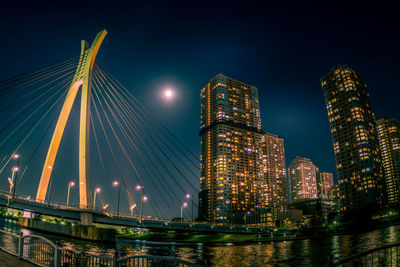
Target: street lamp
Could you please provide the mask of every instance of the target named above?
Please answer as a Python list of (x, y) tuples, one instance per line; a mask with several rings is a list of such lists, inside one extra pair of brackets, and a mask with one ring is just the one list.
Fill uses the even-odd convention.
[(94, 198), (93, 205), (93, 207), (95, 210), (96, 198), (97, 193), (99, 193), (101, 192), (101, 190), (99, 187), (95, 189)]
[(251, 212), (249, 210), (247, 213), (246, 211), (245, 218), (245, 228), (247, 228), (247, 214), (248, 216)]
[(142, 203), (147, 201), (148, 200), (147, 196), (143, 196), (143, 198), (141, 200), (141, 207), (140, 220), (140, 224), (142, 220), (143, 210), (143, 204)]
[(70, 190), (70, 188), (74, 186), (75, 184), (72, 180), (68, 185), (67, 200), (66, 205), (68, 208), (69, 204)]
[[(145, 187), (138, 185), (136, 186), (136, 190), (137, 190), (141, 192), (140, 196), (141, 202), (140, 213), (140, 217), (139, 221), (141, 224), (142, 219), (143, 203), (143, 188)], [(147, 196), (146, 199), (147, 201)]]
[(186, 198), (189, 199), (191, 199), (191, 211), (192, 223), (194, 222), (194, 218), (193, 207), (194, 206), (193, 203), (193, 198), (190, 194), (186, 194)]
[(14, 200), (15, 196), (16, 189), (17, 183), (17, 173), (18, 175), (17, 171), (19, 170), (19, 161), (20, 155), (18, 154), (13, 154), (12, 158), (15, 160), (17, 160), (17, 165), (18, 166), (14, 167), (15, 171), (14, 177), (12, 181), (13, 181), (13, 190), (12, 197)]
[(215, 211), (214, 209), (214, 223), (215, 225), (216, 215), (216, 211), (220, 211), (220, 209), (218, 206)]
[(185, 201), (181, 206), (180, 212), (181, 216), (179, 217), (181, 217), (181, 221), (183, 221), (183, 208), (188, 206), (188, 205)]
[(133, 216), (133, 211), (136, 206), (136, 204), (134, 204), (130, 206), (130, 215)]
[(118, 186), (118, 197), (117, 212), (117, 217), (119, 217), (119, 213), (120, 199), (120, 187), (121, 187), (119, 182), (118, 181), (114, 181), (113, 184), (114, 187)]

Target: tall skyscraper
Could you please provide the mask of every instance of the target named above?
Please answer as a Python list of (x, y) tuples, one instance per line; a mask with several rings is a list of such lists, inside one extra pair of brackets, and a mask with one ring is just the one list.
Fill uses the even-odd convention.
[(331, 188), (333, 185), (333, 173), (321, 172), (318, 170), (316, 174), (317, 188), (318, 193), (318, 197), (324, 199), (328, 199), (328, 193)]
[(258, 88), (220, 74), (212, 78), (201, 90), (201, 128), (200, 132), (201, 144), (201, 171), (199, 201), (199, 217), (211, 222), (216, 221), (230, 222), (235, 214), (266, 207), (266, 192), (262, 170), (262, 133), (257, 89)]
[(313, 164), (311, 160), (306, 158), (302, 158), (297, 156), (290, 164), (288, 168), (288, 176), (290, 195), (290, 202), (301, 199), (314, 199), (318, 198), (317, 188), (316, 175), (317, 167)]
[(266, 198), (267, 206), (271, 208), (272, 217), (272, 221), (275, 222), (282, 219), (287, 209), (286, 173), (284, 146), (284, 140), (276, 135), (265, 133), (262, 137), (262, 143), (263, 169), (265, 181), (265, 188), (267, 189)]
[(386, 188), (387, 200), (389, 205), (399, 205), (400, 203), (400, 135), (400, 125), (395, 119), (391, 118), (384, 117), (384, 118), (377, 120), (377, 129), (381, 152), (386, 184)]
[(369, 94), (365, 83), (360, 74), (348, 66), (335, 66), (328, 74), (321, 79), (321, 83), (326, 104), (331, 130), (334, 151), (336, 162), (337, 174), (339, 186), (341, 211), (350, 213), (350, 211), (356, 212), (360, 210), (371, 210), (371, 208), (381, 205), (383, 201), (382, 188), (384, 184), (381, 163), (378, 139), (375, 125), (375, 121), (369, 99)]

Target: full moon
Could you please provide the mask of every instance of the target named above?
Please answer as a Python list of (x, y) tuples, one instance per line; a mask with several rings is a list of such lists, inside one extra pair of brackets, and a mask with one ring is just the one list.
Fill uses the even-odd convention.
[(174, 92), (170, 89), (166, 89), (164, 92), (164, 94), (165, 98), (169, 100), (173, 98)]

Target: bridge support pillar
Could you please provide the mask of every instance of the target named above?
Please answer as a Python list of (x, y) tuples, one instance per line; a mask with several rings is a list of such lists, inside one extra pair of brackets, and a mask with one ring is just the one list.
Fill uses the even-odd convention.
[(84, 225), (90, 226), (93, 225), (93, 219), (92, 214), (88, 213), (81, 213), (81, 224)]

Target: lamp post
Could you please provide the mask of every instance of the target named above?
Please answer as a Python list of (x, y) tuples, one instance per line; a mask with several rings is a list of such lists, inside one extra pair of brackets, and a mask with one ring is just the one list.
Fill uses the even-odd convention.
[(136, 204), (134, 204), (130, 206), (130, 215), (133, 216), (133, 211), (136, 206)]
[(12, 158), (17, 160), (17, 164), (15, 168), (16, 168), (16, 169), (13, 180), (13, 192), (12, 197), (14, 200), (15, 196), (16, 189), (17, 183), (17, 173), (18, 175), (17, 171), (19, 170), (19, 163), (20, 155), (18, 154), (13, 154)]
[(143, 203), (143, 188), (145, 187), (138, 185), (136, 186), (136, 190), (137, 190), (141, 192), (140, 197), (141, 202), (140, 205), (141, 205), (140, 208), (140, 217), (139, 221), (141, 224), (142, 219)]
[(183, 221), (183, 209), (185, 206), (186, 208), (188, 204), (185, 202), (181, 205), (180, 212), (181, 217), (180, 215), (181, 221)]
[(70, 190), (70, 188), (74, 186), (75, 184), (72, 180), (68, 185), (67, 196), (67, 200), (66, 205), (68, 208), (69, 204)]
[(147, 196), (143, 196), (143, 198), (141, 200), (141, 207), (140, 220), (140, 224), (142, 222), (143, 208), (143, 204), (142, 203), (147, 201), (148, 200)]
[(101, 192), (101, 190), (99, 187), (95, 189), (94, 198), (93, 205), (93, 207), (95, 210), (96, 198), (97, 193), (99, 193)]
[(218, 209), (217, 207), (215, 211), (214, 209), (214, 223), (215, 225), (216, 217), (216, 211), (219, 211), (220, 210), (219, 206)]
[(193, 198), (190, 194), (186, 194), (186, 198), (189, 199), (191, 199), (191, 211), (192, 223), (194, 222), (194, 218), (193, 207), (194, 207), (193, 202)]
[(117, 212), (117, 217), (119, 217), (119, 213), (120, 199), (120, 187), (121, 187), (119, 182), (118, 181), (114, 181), (113, 184), (113, 186), (116, 186), (114, 187), (118, 186), (118, 197)]
[[(232, 213), (230, 209), (222, 202), (220, 202), (224, 207), (225, 205), (225, 208), (229, 210), (230, 224), (231, 227), (232, 225)], [(231, 202), (228, 200), (226, 200), (225, 203), (228, 204)]]
[(245, 217), (245, 228), (247, 228), (247, 215), (251, 213), (250, 212), (251, 211), (246, 212)]

